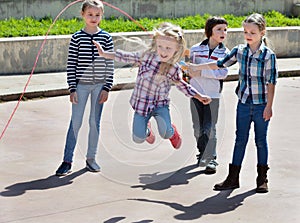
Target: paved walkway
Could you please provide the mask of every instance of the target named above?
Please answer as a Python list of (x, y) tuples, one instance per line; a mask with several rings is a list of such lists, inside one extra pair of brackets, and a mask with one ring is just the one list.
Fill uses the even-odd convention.
[[(24, 96), (28, 98), (48, 97), (68, 94), (66, 80), (66, 72), (61, 72), (59, 73), (51, 73), (33, 74), (30, 80), (29, 79), (29, 75), (14, 75), (0, 76), (0, 101), (5, 101), (18, 100), (20, 97), (20, 95), (24, 90), (25, 85), (29, 80), (29, 83)], [(137, 69), (135, 68), (120, 68), (115, 70), (114, 86), (113, 89), (116, 90), (131, 88), (135, 80)], [(283, 59), (278, 59), (278, 64), (279, 74), (282, 76), (300, 76), (300, 58), (285, 58)], [(229, 68), (229, 75), (227, 80), (236, 80), (238, 71), (238, 67), (239, 66), (235, 65)]]
[[(148, 223), (152, 222), (165, 223), (175, 222), (232, 223), (280, 223), (284, 222), (295, 223), (300, 222), (300, 184), (299, 143), (300, 77), (279, 78), (274, 105), (274, 113), (269, 130), (270, 163), (269, 180), (270, 193), (264, 194), (254, 194), (256, 171), (256, 154), (252, 131), (240, 177), (241, 188), (231, 191), (216, 192), (212, 190), (214, 184), (225, 179), (231, 158), (234, 141), (236, 97), (234, 93), (236, 82), (225, 82), (218, 126), (218, 172), (213, 175), (205, 175), (202, 168), (194, 166), (196, 153), (189, 108), (189, 100), (174, 87), (171, 91), (171, 113), (173, 121), (177, 126), (183, 137), (182, 147), (178, 150), (172, 149), (169, 141), (158, 138), (154, 145), (144, 144), (138, 145), (131, 142), (131, 133), (132, 111), (128, 102), (132, 90), (112, 91), (104, 108), (101, 126), (101, 135), (97, 159), (102, 168), (101, 173), (90, 173), (85, 170), (85, 162), (87, 127), (87, 115), (81, 130), (74, 160), (72, 174), (62, 178), (53, 175), (61, 161), (64, 143), (70, 115), (70, 104), (67, 96), (51, 97), (39, 100), (22, 101), (0, 143), (0, 223), (14, 222), (19, 223), (63, 223), (67, 222), (78, 223), (86, 222), (125, 223)], [(0, 126), (2, 130), (15, 106), (17, 101), (0, 103)], [(23, 86), (25, 81), (16, 76), (5, 80), (9, 89), (18, 86)], [(48, 88), (54, 81), (55, 74), (44, 80)], [(292, 63), (286, 68), (299, 67), (299, 59)], [(64, 76), (55, 86), (65, 87)], [(3, 77), (0, 77), (1, 90), (3, 95)], [(157, 133), (156, 125), (153, 121), (154, 132)], [(36, 74), (31, 83), (38, 79)], [(31, 91), (39, 91), (32, 87)], [(17, 79), (20, 85), (16, 84)]]

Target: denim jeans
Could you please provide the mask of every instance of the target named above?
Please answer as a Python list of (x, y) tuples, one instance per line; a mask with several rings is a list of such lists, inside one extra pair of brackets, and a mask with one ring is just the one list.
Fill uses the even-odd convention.
[(216, 126), (218, 118), (219, 108), (219, 99), (215, 97), (209, 105), (205, 105), (193, 97), (190, 102), (191, 113), (195, 139), (196, 137), (197, 147), (201, 155), (201, 159), (213, 159), (217, 157), (216, 150), (217, 143), (216, 132)]
[(244, 157), (245, 151), (249, 136), (249, 132), (251, 127), (251, 123), (254, 123), (255, 142), (257, 149), (257, 164), (263, 165), (267, 165), (268, 159), (267, 131), (268, 127), (269, 121), (265, 121), (263, 118), (263, 113), (266, 105), (264, 104), (257, 105), (246, 103), (245, 104), (238, 102), (236, 113), (236, 137), (233, 155), (232, 164), (240, 166), (242, 163)]
[(98, 104), (100, 93), (103, 87), (103, 84), (88, 85), (78, 84), (76, 92), (78, 97), (78, 104), (72, 104), (72, 115), (69, 127), (67, 134), (63, 161), (72, 163), (73, 159), (74, 150), (76, 145), (78, 134), (81, 127), (84, 113), (87, 101), (90, 95), (91, 108), (90, 106), (89, 122), (88, 145), (86, 159), (94, 159), (97, 151), (100, 125), (100, 120), (103, 108), (103, 104)]
[(133, 121), (133, 133), (132, 137), (134, 142), (139, 143), (140, 143), (144, 142), (149, 132), (147, 125), (151, 117), (154, 117), (157, 123), (159, 134), (162, 138), (167, 139), (173, 136), (174, 132), (171, 122), (170, 114), (169, 110), (169, 106), (164, 106), (162, 107), (158, 107), (156, 108), (150, 113), (146, 116), (142, 116), (135, 112), (134, 114)]

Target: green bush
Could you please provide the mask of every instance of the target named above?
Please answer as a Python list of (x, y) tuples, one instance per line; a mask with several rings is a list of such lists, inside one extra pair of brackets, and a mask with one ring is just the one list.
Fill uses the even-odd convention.
[[(111, 33), (120, 32), (128, 32), (148, 30), (152, 30), (155, 26), (163, 21), (168, 21), (178, 25), (186, 30), (203, 29), (207, 18), (211, 16), (210, 14), (190, 16), (181, 18), (167, 19), (159, 18), (155, 19), (143, 18), (136, 21), (136, 23), (130, 20), (122, 18), (104, 18), (101, 23), (101, 28)], [(32, 36), (41, 36), (46, 34), (53, 22), (53, 18), (47, 17), (39, 20), (29, 17), (19, 20), (12, 18), (5, 20), (0, 20), (0, 37), (9, 37)], [(72, 34), (81, 29), (84, 25), (83, 20), (76, 18), (68, 20), (62, 19), (58, 19), (50, 31), (49, 35), (61, 35)], [(278, 12), (275, 11), (271, 11), (264, 14), (267, 21), (267, 27), (300, 26), (300, 18), (289, 18)], [(234, 28), (241, 27), (242, 22), (245, 18), (245, 16), (237, 16), (230, 14), (222, 15), (229, 22), (229, 28)]]

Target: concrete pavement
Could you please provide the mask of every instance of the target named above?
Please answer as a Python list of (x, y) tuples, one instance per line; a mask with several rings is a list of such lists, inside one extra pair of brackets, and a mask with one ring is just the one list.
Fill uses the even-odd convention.
[[(252, 129), (240, 177), (241, 188), (235, 190), (219, 192), (212, 190), (214, 184), (223, 181), (226, 177), (234, 143), (236, 97), (234, 93), (236, 82), (225, 82), (218, 126), (218, 172), (213, 175), (205, 175), (202, 168), (194, 166), (196, 152), (189, 109), (189, 100), (174, 87), (171, 91), (171, 116), (183, 137), (182, 147), (178, 150), (173, 149), (168, 140), (162, 140), (158, 135), (155, 145), (145, 144), (137, 145), (131, 141), (132, 110), (128, 102), (132, 90), (123, 88), (123, 91), (112, 91), (103, 111), (101, 126), (101, 134), (97, 159), (102, 168), (101, 173), (91, 173), (84, 170), (85, 162), (87, 127), (87, 114), (81, 130), (75, 154), (72, 174), (58, 179), (54, 174), (62, 159), (63, 148), (70, 115), (70, 104), (67, 96), (51, 97), (38, 100), (22, 101), (0, 143), (0, 223), (8, 222), (27, 223), (39, 222), (48, 223), (72, 222), (139, 223), (157, 222), (162, 223), (179, 222), (240, 223), (263, 223), (267, 222), (278, 223), (284, 222), (295, 223), (300, 221), (300, 204), (299, 143), (300, 77), (292, 77), (278, 79), (274, 107), (274, 115), (269, 126), (269, 163), (271, 168), (269, 172), (269, 182), (270, 192), (266, 194), (254, 194), (256, 171), (256, 154)], [(0, 122), (1, 132), (16, 105), (16, 101), (0, 103)], [(53, 75), (40, 84), (46, 84), (48, 88), (54, 80)], [(65, 76), (52, 87), (65, 86)], [(8, 88), (16, 87), (15, 80), (8, 79)], [(156, 122), (152, 122), (154, 130), (157, 136)], [(31, 91), (42, 91), (32, 87)], [(32, 85), (37, 75), (33, 75)], [(20, 87), (25, 83), (20, 80)], [(292, 63), (287, 67), (292, 69)], [(295, 62), (299, 65), (299, 59)]]
[[(28, 99), (33, 98), (47, 97), (64, 95), (68, 94), (67, 88), (66, 77), (66, 72), (61, 72), (59, 73), (51, 73), (33, 74), (31, 78), (29, 74), (27, 75), (0, 75), (0, 101), (6, 101), (17, 100), (20, 98), (20, 94), (23, 92), (27, 82), (29, 83), (27, 87), (25, 92), (24, 97)], [(113, 90), (116, 90), (132, 88), (137, 72), (137, 68), (116, 68), (115, 71), (114, 85)], [(278, 61), (278, 68), (280, 76), (285, 77), (296, 76), (300, 76), (300, 58), (279, 58)], [(238, 72), (238, 67), (239, 66), (235, 65), (229, 68), (229, 74), (227, 80), (236, 80)]]

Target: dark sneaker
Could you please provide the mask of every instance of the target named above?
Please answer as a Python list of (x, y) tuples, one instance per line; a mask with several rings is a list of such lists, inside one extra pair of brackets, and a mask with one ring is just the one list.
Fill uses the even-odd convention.
[(176, 126), (172, 124), (173, 130), (174, 128), (174, 133), (172, 137), (168, 139), (170, 140), (172, 145), (175, 149), (179, 149), (181, 145), (182, 141), (180, 134), (178, 132), (176, 127), (174, 127)]
[(62, 162), (62, 163), (59, 167), (56, 172), (56, 176), (65, 176), (71, 172), (71, 163), (66, 162)]
[(148, 122), (148, 126), (149, 134), (146, 139), (146, 140), (149, 144), (153, 144), (155, 141), (155, 135), (153, 133), (150, 122)]
[(96, 163), (95, 159), (87, 159), (86, 162), (86, 167), (89, 171), (94, 172), (99, 172), (100, 170), (100, 166)]
[(211, 160), (207, 165), (205, 171), (206, 174), (212, 174), (216, 173), (216, 168), (218, 165), (218, 164), (215, 159)]

